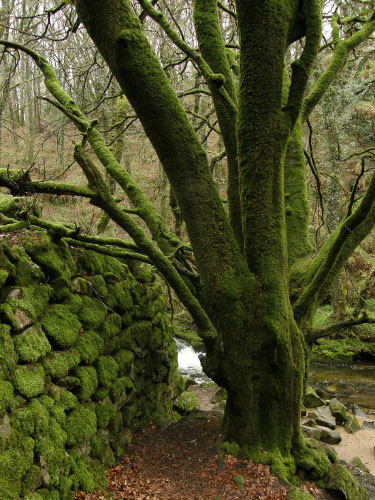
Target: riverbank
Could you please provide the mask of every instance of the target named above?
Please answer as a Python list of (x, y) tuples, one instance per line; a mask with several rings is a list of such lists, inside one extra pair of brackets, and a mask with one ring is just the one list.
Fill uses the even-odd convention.
[(354, 434), (347, 433), (343, 426), (337, 426), (336, 430), (340, 433), (342, 440), (339, 444), (333, 446), (338, 455), (339, 459), (343, 460), (348, 463), (355, 457), (359, 457), (364, 465), (366, 466), (371, 474), (375, 476), (375, 452), (374, 448), (375, 442), (375, 429), (362, 429), (363, 422), (366, 418), (356, 417), (361, 427), (359, 431)]

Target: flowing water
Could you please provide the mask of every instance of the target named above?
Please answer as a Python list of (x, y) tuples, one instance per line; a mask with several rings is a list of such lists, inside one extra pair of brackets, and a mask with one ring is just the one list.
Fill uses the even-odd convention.
[(178, 352), (178, 372), (185, 377), (193, 379), (198, 383), (205, 381), (211, 380), (203, 373), (199, 358), (200, 353), (195, 351), (190, 345), (183, 342), (175, 339), (176, 344)]
[[(358, 362), (352, 365), (338, 365), (314, 364), (310, 366), (309, 373), (308, 384), (323, 391), (326, 399), (336, 397), (345, 404), (348, 405), (355, 403), (362, 407), (370, 409), (375, 409), (375, 363), (363, 362)], [(178, 352), (178, 370), (183, 376), (194, 379), (199, 383), (210, 380), (203, 372), (200, 364), (199, 355), (189, 344), (176, 340)]]
[(324, 397), (328, 399), (335, 396), (345, 404), (349, 405), (356, 402), (360, 407), (375, 409), (375, 364), (367, 362), (356, 362), (355, 364), (349, 365), (334, 365), (314, 364), (310, 366), (308, 383), (315, 388), (318, 388), (324, 391)]

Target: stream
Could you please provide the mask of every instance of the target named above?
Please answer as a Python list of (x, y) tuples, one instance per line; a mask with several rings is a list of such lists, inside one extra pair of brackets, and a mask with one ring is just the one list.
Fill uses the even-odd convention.
[[(348, 405), (355, 403), (364, 408), (371, 409), (375, 409), (375, 363), (365, 362), (358, 362), (352, 365), (338, 365), (314, 364), (310, 366), (308, 383), (316, 389), (320, 389), (324, 391), (324, 397), (328, 399), (336, 397), (345, 404)], [(178, 352), (178, 370), (183, 376), (194, 379), (198, 383), (211, 380), (202, 372), (198, 354), (191, 346), (180, 341), (176, 340)]]

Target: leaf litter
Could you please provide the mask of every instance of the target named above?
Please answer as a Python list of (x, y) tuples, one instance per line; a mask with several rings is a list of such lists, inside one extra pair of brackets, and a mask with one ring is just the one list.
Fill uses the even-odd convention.
[[(237, 459), (231, 456), (218, 456), (217, 445), (221, 437), (219, 433), (220, 416), (214, 413), (192, 413), (177, 422), (171, 424), (164, 428), (156, 427), (151, 424), (134, 436), (134, 440), (129, 446), (127, 452), (116, 465), (108, 469), (107, 477), (108, 491), (97, 490), (91, 493), (76, 492), (76, 500), (224, 500), (228, 499), (285, 500), (289, 488), (270, 472), (268, 466), (256, 464), (250, 461)], [(307, 483), (302, 487), (317, 499), (324, 498), (321, 491), (312, 484)]]

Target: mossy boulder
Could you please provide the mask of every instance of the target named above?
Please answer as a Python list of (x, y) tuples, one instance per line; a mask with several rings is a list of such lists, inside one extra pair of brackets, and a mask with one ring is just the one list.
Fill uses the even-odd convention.
[(100, 356), (95, 364), (96, 369), (99, 383), (104, 386), (110, 386), (118, 376), (119, 367), (116, 361), (110, 356)]
[(49, 299), (52, 294), (52, 288), (47, 285), (40, 285), (39, 283), (26, 287), (17, 287), (5, 288), (3, 292), (3, 301), (0, 307), (0, 313), (12, 326), (17, 331), (22, 330), (38, 320), (46, 309)]
[(96, 369), (92, 366), (84, 366), (82, 365), (75, 369), (74, 375), (80, 380), (80, 387), (76, 394), (80, 401), (88, 401), (97, 389), (98, 385), (98, 380), (97, 373)]
[(327, 480), (330, 476), (331, 464), (329, 459), (324, 451), (320, 449), (316, 448), (306, 448), (300, 452), (296, 458), (296, 464), (298, 469), (304, 471), (308, 478), (314, 480)]
[(76, 274), (76, 265), (70, 253), (67, 245), (64, 241), (60, 239), (54, 242), (52, 241), (46, 232), (40, 231), (38, 232), (34, 232), (33, 238), (26, 241), (25, 240), (24, 247), (27, 253), (32, 259), (36, 263), (41, 267), (43, 271), (51, 280), (62, 276), (68, 279), (70, 279), (72, 275)]
[[(125, 264), (118, 259), (95, 252), (96, 251), (76, 249), (73, 251), (82, 275), (93, 276), (98, 275), (102, 276), (107, 284), (116, 281), (124, 281), (129, 279), (129, 270), (126, 264)], [(111, 279), (115, 276), (115, 280)]]
[(180, 412), (184, 414), (191, 412), (191, 411), (198, 410), (200, 406), (200, 402), (196, 395), (189, 391), (185, 391), (180, 394), (173, 402), (173, 406)]
[(132, 364), (134, 360), (134, 353), (131, 351), (127, 349), (120, 349), (115, 353), (114, 358), (116, 361), (119, 368), (119, 375), (128, 375), (131, 371)]
[(8, 378), (9, 372), (13, 372), (17, 364), (18, 360), (18, 356), (16, 352), (14, 347), (14, 343), (10, 333), (11, 327), (4, 324), (0, 324), (0, 378)]
[(319, 397), (315, 390), (311, 387), (307, 386), (303, 401), (304, 406), (308, 408), (315, 408), (326, 405), (323, 399)]
[(122, 323), (121, 316), (120, 316), (116, 313), (111, 313), (106, 317), (105, 321), (101, 326), (101, 334), (103, 338), (108, 339), (112, 338), (117, 335), (120, 331), (122, 327)]
[(350, 465), (366, 473), (370, 473), (370, 469), (366, 466), (358, 456), (357, 456), (350, 458), (349, 465)]
[(41, 361), (43, 365), (46, 374), (50, 376), (53, 379), (59, 379), (67, 375), (73, 368), (78, 366), (80, 359), (78, 352), (66, 350), (68, 351), (55, 351), (51, 352)]
[(148, 321), (136, 321), (131, 326), (126, 329), (127, 334), (134, 340), (141, 349), (145, 349), (148, 344), (150, 337), (152, 333), (152, 323)]
[(125, 403), (126, 397), (126, 390), (134, 389), (134, 385), (130, 378), (124, 376), (119, 378), (114, 381), (109, 392), (112, 400), (117, 403), (121, 402), (121, 407)]
[(91, 452), (92, 456), (99, 459), (101, 463), (103, 463), (106, 467), (110, 467), (115, 463), (116, 459), (114, 454), (109, 443), (109, 439), (107, 434), (104, 438), (98, 434), (93, 437), (90, 444), (91, 446)]
[[(44, 484), (51, 486), (58, 486), (60, 475), (63, 471), (66, 464), (66, 454), (64, 446), (65, 440), (61, 443), (47, 435), (48, 436), (38, 436), (35, 440), (35, 453), (39, 458), (39, 462), (41, 465), (41, 470)], [(66, 439), (67, 434), (64, 431), (63, 435)]]
[(91, 292), (93, 297), (98, 297), (101, 301), (105, 299), (108, 293), (107, 285), (105, 280), (102, 275), (98, 274), (100, 275), (90, 276), (88, 280), (91, 286)]
[(316, 498), (306, 491), (298, 489), (299, 488), (293, 488), (288, 492), (287, 496), (287, 500), (313, 500)]
[(56, 302), (62, 302), (70, 297), (72, 290), (71, 281), (64, 276), (59, 277), (54, 279), (49, 282), (50, 285), (53, 289), (53, 300)]
[(334, 398), (330, 400), (329, 404), (332, 414), (335, 418), (337, 423), (341, 425), (345, 423), (346, 422), (348, 418), (346, 412), (345, 406), (339, 401), (335, 398)]
[(29, 398), (34, 397), (40, 394), (44, 391), (45, 377), (45, 373), (42, 365), (38, 364), (30, 364), (26, 365), (18, 365), (14, 372), (13, 381), (15, 389), (22, 395)]
[(40, 494), (36, 492), (31, 492), (33, 493), (26, 494), (25, 499), (26, 500), (43, 500), (43, 498)]
[(97, 331), (106, 318), (107, 308), (105, 304), (101, 301), (90, 297), (86, 295), (82, 295), (82, 303), (80, 308), (78, 312), (78, 318), (82, 324), (84, 328), (88, 330), (92, 329)]
[(34, 440), (30, 437), (25, 437), (18, 445), (16, 448), (11, 448), (7, 450), (0, 452), (0, 477), (8, 478), (11, 480), (21, 479), (34, 464)]
[(106, 299), (106, 302), (110, 308), (122, 313), (132, 308), (133, 306), (133, 301), (131, 293), (129, 288), (126, 282), (117, 282), (112, 284), (108, 284), (108, 295)]
[(28, 286), (32, 284), (37, 280), (38, 283), (45, 280), (45, 276), (40, 267), (29, 258), (24, 252), (17, 261), (16, 265), (15, 274), (17, 278), (17, 283), (21, 286)]
[(14, 337), (14, 343), (15, 349), (20, 359), (24, 362), (33, 362), (37, 361), (51, 351), (51, 346), (47, 338), (39, 324), (35, 324)]
[(52, 397), (56, 404), (64, 410), (69, 410), (77, 407), (79, 403), (77, 397), (70, 391), (63, 387), (50, 383), (46, 387), (48, 394)]
[(339, 464), (333, 464), (331, 472), (330, 479), (326, 485), (326, 489), (332, 494), (337, 496), (341, 494), (340, 498), (344, 498), (348, 500), (368, 500), (368, 494), (364, 489), (345, 467)]
[(78, 339), (75, 345), (75, 349), (78, 353), (80, 357), (82, 362), (90, 364), (94, 363), (101, 353), (103, 349), (104, 345), (104, 341), (100, 335), (94, 331), (83, 332), (83, 333), (79, 335)]
[(94, 407), (87, 407), (81, 406), (69, 412), (71, 413), (67, 416), (65, 430), (67, 434), (67, 444), (72, 445), (89, 440), (97, 432), (97, 421)]
[(4, 380), (0, 380), (0, 415), (2, 415), (7, 409), (8, 408), (12, 406), (14, 399), (14, 394), (13, 385), (8, 381)]
[(344, 427), (347, 432), (353, 434), (361, 429), (360, 425), (355, 415), (351, 416), (352, 415), (348, 415)]
[(95, 410), (97, 418), (97, 424), (98, 428), (106, 428), (108, 425), (111, 419), (115, 418), (115, 408), (112, 402), (110, 401), (103, 401), (99, 403), (95, 406)]
[(74, 345), (78, 337), (79, 332), (82, 326), (75, 314), (71, 313), (68, 307), (62, 304), (53, 304), (46, 312), (41, 322), (41, 324), (48, 337), (53, 344), (60, 348), (67, 348)]

